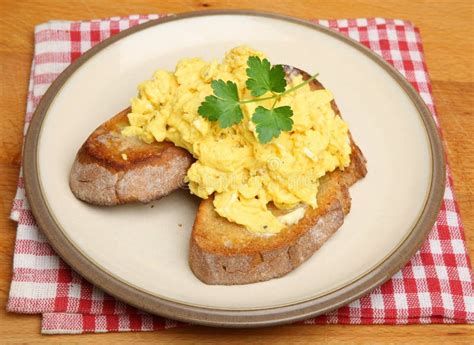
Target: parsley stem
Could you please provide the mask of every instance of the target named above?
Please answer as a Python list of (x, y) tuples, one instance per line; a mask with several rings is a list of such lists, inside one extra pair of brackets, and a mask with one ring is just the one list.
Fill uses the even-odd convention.
[(272, 111), (274, 109), (276, 104), (279, 99), (280, 98), (275, 98), (275, 102), (274, 100), (272, 107), (271, 108)]
[(269, 97), (256, 98), (244, 100), (239, 101), (240, 104), (250, 103), (262, 101), (267, 100), (273, 99), (279, 96), (267, 96)]
[(272, 96), (263, 97), (244, 100), (239, 101), (240, 104), (243, 104), (257, 102), (273, 99), (278, 99), (289, 93), (290, 93), (306, 85), (315, 79), (320, 74), (318, 73), (315, 74), (303, 82), (287, 90), (280, 94), (276, 94), (272, 92)]
[(315, 74), (303, 82), (287, 90), (279, 95), (279, 97), (281, 97), (298, 89), (304, 86), (314, 80), (320, 74), (318, 73)]

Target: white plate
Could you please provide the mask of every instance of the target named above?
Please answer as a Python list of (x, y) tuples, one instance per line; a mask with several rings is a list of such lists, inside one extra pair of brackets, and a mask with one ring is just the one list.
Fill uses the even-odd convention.
[[(137, 305), (136, 301), (110, 287), (118, 282), (131, 288), (127, 291), (137, 291), (185, 306), (195, 306), (199, 309), (250, 310), (296, 305), (304, 301), (313, 301), (354, 284), (395, 255), (403, 258), (390, 266), (391, 273), (408, 258), (396, 251), (412, 234), (418, 222), (426, 222), (418, 234), (426, 235), (439, 204), (441, 191), (434, 195), (433, 188), (444, 188), (442, 154), (431, 118), (420, 99), (402, 78), (379, 59), (360, 46), (325, 29), (279, 16), (238, 12), (178, 16), (173, 19), (145, 24), (96, 47), (64, 73), (46, 95), (35, 116), (36, 130), (29, 135), (28, 142), (34, 152), (25, 154), (38, 165), (33, 170), (26, 168), (27, 179), (37, 181), (42, 201), (32, 202), (35, 215), (41, 219), (46, 211), (55, 223), (55, 230), (44, 221), (42, 226), (58, 252), (84, 275), (94, 280), (94, 274), (75, 263), (77, 255), (100, 271), (105, 271), (115, 283), (95, 282), (111, 292)], [(126, 107), (135, 94), (138, 83), (152, 76), (153, 71), (159, 68), (173, 69), (177, 61), (184, 57), (197, 56), (206, 59), (221, 59), (227, 50), (243, 43), (268, 54), (269, 61), (295, 66), (312, 74), (319, 71), (319, 79), (333, 94), (344, 118), (348, 122), (355, 141), (360, 147), (368, 161), (368, 175), (351, 188), (352, 208), (343, 225), (330, 240), (303, 265), (283, 278), (255, 284), (235, 286), (209, 286), (196, 279), (188, 265), (188, 243), (198, 201), (183, 190), (150, 205), (130, 205), (111, 208), (94, 207), (77, 200), (69, 190), (68, 175), (77, 150), (90, 133), (105, 120)], [(75, 253), (70, 253), (54, 240), (54, 232), (61, 232)], [(36, 193), (32, 182), (26, 185), (32, 194)], [(39, 202), (48, 208), (40, 211)], [(415, 243), (407, 246), (413, 252)]]

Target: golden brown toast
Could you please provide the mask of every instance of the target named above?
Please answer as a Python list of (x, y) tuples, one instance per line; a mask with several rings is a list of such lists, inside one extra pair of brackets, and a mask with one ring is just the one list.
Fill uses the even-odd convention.
[(186, 150), (177, 147), (169, 142), (165, 142), (148, 144), (135, 137), (126, 137), (121, 134), (121, 130), (129, 124), (127, 116), (131, 108), (127, 108), (97, 128), (89, 137), (79, 150), (70, 173), (70, 188), (76, 197), (91, 204), (100, 205), (115, 205), (139, 201), (147, 202), (161, 198), (181, 186), (188, 169), (194, 160)]
[[(318, 205), (317, 209), (307, 208), (305, 216), (298, 223), (288, 227), (275, 235), (266, 237), (249, 232), (243, 226), (230, 222), (217, 214), (214, 208), (212, 197), (201, 201), (193, 228), (190, 244), (189, 262), (192, 270), (199, 279), (208, 284), (230, 285), (251, 283), (267, 280), (284, 275), (293, 270), (310, 257), (343, 223), (345, 214), (349, 213), (351, 200), (348, 189), (351, 185), (366, 175), (366, 161), (361, 152), (351, 138), (351, 145), (352, 149), (350, 166), (343, 171), (337, 170), (328, 174), (321, 179), (317, 197)], [(287, 67), (286, 72), (289, 77), (296, 74), (302, 74), (304, 79), (310, 78), (308, 74), (295, 68)], [(319, 82), (315, 81), (310, 84), (313, 90), (324, 88)], [(339, 110), (333, 100), (332, 106), (336, 114), (340, 116)], [(274, 213), (279, 215), (283, 213), (273, 208)]]

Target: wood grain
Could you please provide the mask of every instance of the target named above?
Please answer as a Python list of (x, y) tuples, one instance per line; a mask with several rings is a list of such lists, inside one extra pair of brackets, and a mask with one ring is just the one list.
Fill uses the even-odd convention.
[(89, 19), (137, 13), (175, 13), (194, 10), (224, 8), (248, 8), (278, 12), (302, 18), (334, 18), (381, 17), (409, 19), (420, 28), (433, 87), (435, 101), (442, 125), (448, 157), (454, 177), (455, 189), (460, 208), (472, 261), (474, 245), (474, 143), (472, 134), (474, 130), (473, 64), (474, 58), (474, 6), (471, 0), (453, 1), (438, 1), (392, 0), (381, 2), (375, 0), (341, 1), (311, 0), (300, 2), (269, 0), (212, 1), (174, 0), (160, 2), (140, 0), (136, 1), (93, 0), (73, 1), (51, 0), (16, 1), (2, 0), (0, 6), (2, 17), (0, 24), (0, 116), (2, 123), (0, 130), (0, 337), (2, 343), (50, 343), (61, 342), (106, 343), (201, 343), (208, 344), (224, 342), (231, 344), (239, 344), (249, 340), (256, 344), (271, 342), (275, 344), (340, 343), (437, 343), (463, 344), (474, 343), (474, 327), (465, 325), (381, 326), (286, 326), (261, 329), (240, 330), (216, 329), (201, 327), (145, 333), (98, 334), (75, 336), (39, 336), (40, 320), (39, 316), (9, 314), (4, 311), (11, 277), (11, 265), (16, 225), (8, 217), (15, 190), (20, 161), (26, 93), (33, 48), (33, 31), (35, 25), (53, 19)]

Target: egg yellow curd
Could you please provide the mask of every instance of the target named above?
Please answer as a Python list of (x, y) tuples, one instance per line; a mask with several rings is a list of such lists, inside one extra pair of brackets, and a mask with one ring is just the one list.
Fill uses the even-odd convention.
[[(222, 62), (214, 61), (208, 62), (198, 58), (186, 58), (179, 61), (174, 72), (158, 69), (152, 79), (139, 84), (138, 94), (131, 102), (131, 111), (128, 115), (130, 125), (124, 128), (122, 134), (126, 136), (136, 136), (147, 143), (169, 141), (189, 151), (196, 160), (189, 169), (186, 177), (191, 193), (205, 199), (213, 195), (213, 204), (217, 213), (228, 220), (242, 225), (254, 233), (277, 233), (286, 227), (299, 221), (308, 207), (316, 208), (319, 179), (327, 173), (337, 169), (343, 169), (349, 165), (351, 149), (347, 124), (331, 108), (332, 95), (327, 89), (311, 91), (308, 84), (277, 99), (276, 106), (291, 106), (293, 125), (291, 131), (282, 131), (279, 136), (264, 144), (259, 141), (255, 124), (250, 120), (257, 106), (272, 107), (275, 99), (242, 104), (243, 121), (228, 128), (221, 128), (217, 122), (212, 122), (198, 114), (198, 109), (206, 96), (212, 95), (211, 81), (220, 79), (236, 83), (240, 99), (253, 98), (246, 86), (247, 59), (252, 56), (265, 57), (263, 53), (244, 46), (239, 46), (227, 52)], [(288, 215), (277, 217), (268, 208), (270, 202), (280, 209), (288, 210)], [(294, 76), (288, 83), (288, 89), (303, 82), (302, 76)]]

